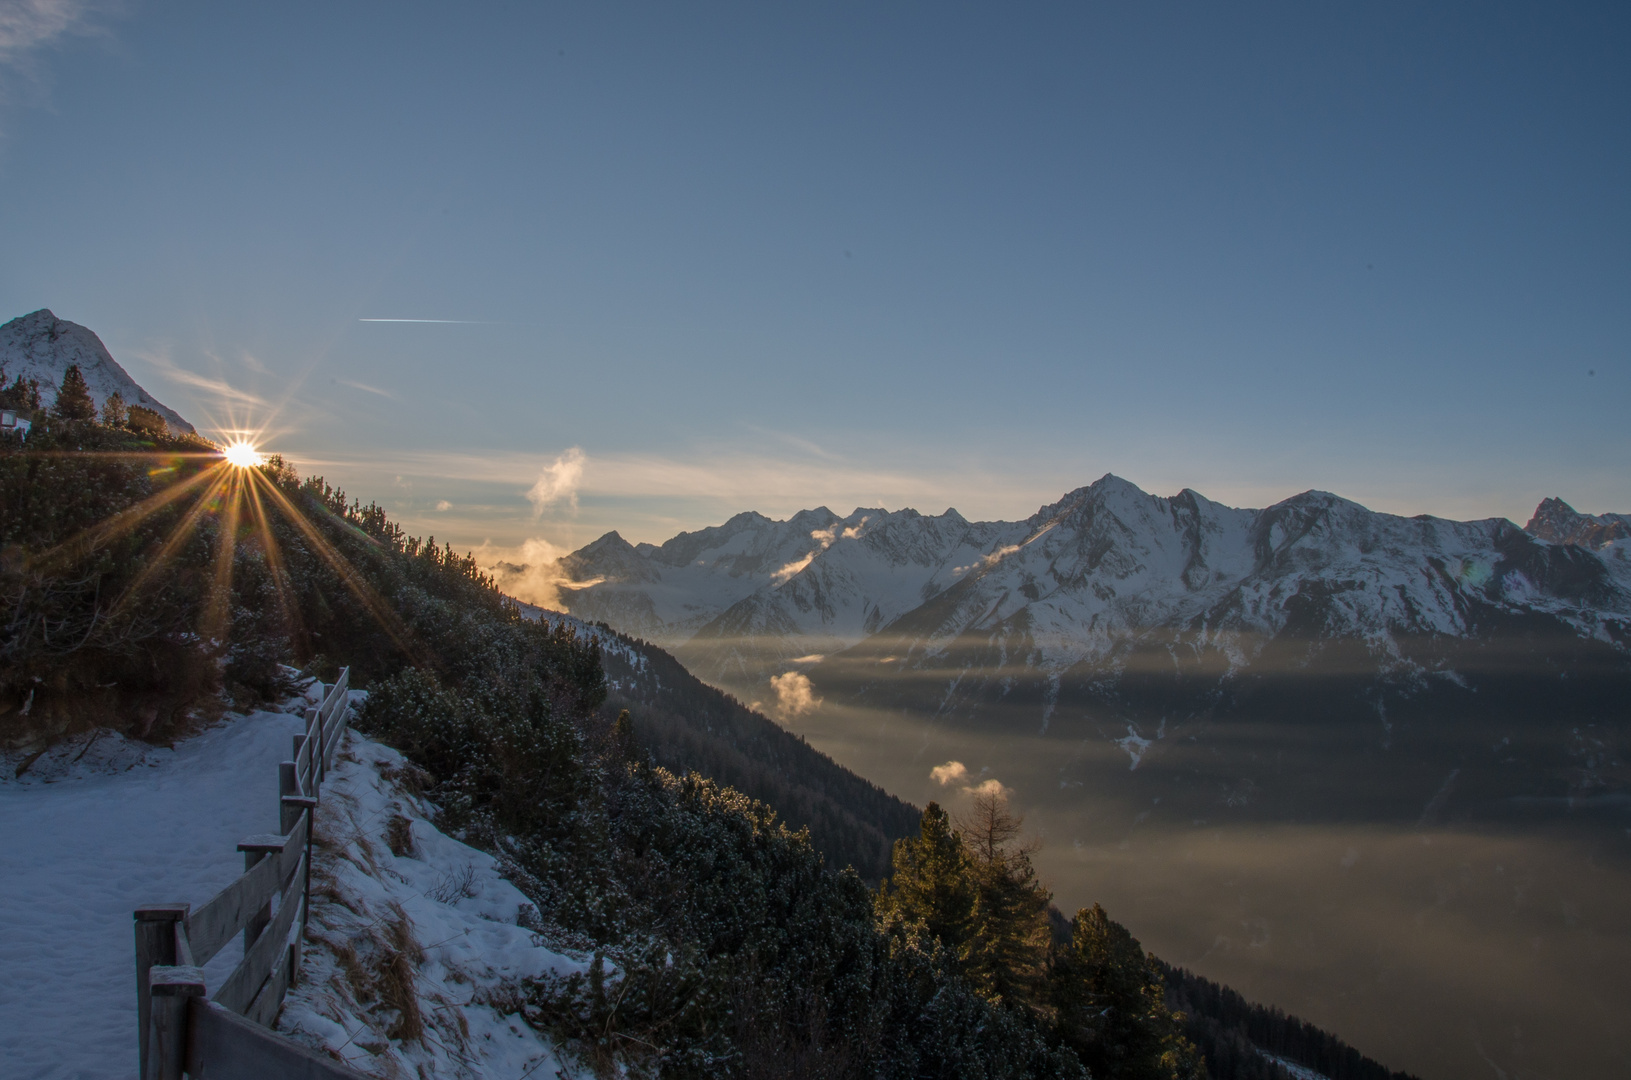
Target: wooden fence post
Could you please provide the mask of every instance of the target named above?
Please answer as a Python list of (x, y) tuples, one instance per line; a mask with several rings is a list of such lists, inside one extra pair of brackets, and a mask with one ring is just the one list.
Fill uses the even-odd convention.
[(309, 708), (305, 715), (307, 726), (307, 736), (304, 750), (308, 756), (308, 766), (307, 773), (311, 794), (317, 791), (320, 775), (318, 762), (322, 740), (323, 726), (321, 708)]
[(187, 966), (155, 966), (150, 972), (150, 1014), (151, 1030), (148, 1041), (148, 1054), (141, 1080), (181, 1080), (186, 1063), (187, 1049), (187, 1014), (189, 997), (204, 997), (206, 990), (202, 968)]
[(289, 835), (299, 818), (300, 807), (288, 800), (305, 797), (306, 793), (301, 791), (297, 775), (298, 767), (296, 762), (286, 761), (279, 764), (279, 797), (280, 801), (279, 824), (279, 832), (283, 835)]
[(135, 911), (135, 943), (138, 1007), (138, 1038), (140, 1075), (145, 1077), (148, 1054), (148, 1039), (150, 1020), (150, 969), (156, 965), (173, 965), (177, 963), (176, 942), (178, 924), (191, 912), (189, 904), (162, 904), (146, 906)]
[[(297, 914), (303, 926), (309, 918), (309, 901), (313, 835), (315, 828), (315, 809), (318, 801), (313, 797), (287, 796), (282, 799), (283, 812), (286, 816), (293, 813), (293, 820), (297, 825), (300, 813), (307, 814), (305, 865), (301, 894), (301, 908)], [(283, 831), (286, 836), (292, 830), (293, 825)]]
[[(270, 853), (282, 853), (284, 847), (283, 840), (287, 835), (286, 831), (282, 837), (265, 839), (251, 838), (239, 843), (238, 850), (244, 853), (246, 874)], [(266, 904), (252, 916), (246, 924), (243, 933), (244, 950), (246, 954), (272, 919), (271, 901), (269, 897)]]

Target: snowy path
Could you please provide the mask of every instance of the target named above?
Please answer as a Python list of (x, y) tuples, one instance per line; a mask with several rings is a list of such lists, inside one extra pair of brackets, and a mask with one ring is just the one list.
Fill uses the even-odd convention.
[[(54, 783), (0, 783), (0, 1008), (0, 1076), (15, 1079), (133, 1077), (136, 1072), (136, 1022), (132, 910), (141, 903), (181, 901), (199, 905), (243, 871), (236, 843), (247, 835), (277, 831), (277, 763), (290, 757), (291, 737), (304, 729), (299, 716), (265, 712), (229, 719), (172, 750), (149, 751), (143, 764), (112, 774), (69, 776)], [(213, 989), (242, 953), (230, 944), (207, 970)]]

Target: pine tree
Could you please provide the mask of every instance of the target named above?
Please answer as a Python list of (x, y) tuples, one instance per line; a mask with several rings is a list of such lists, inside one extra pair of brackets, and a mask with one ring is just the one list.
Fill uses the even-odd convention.
[(27, 379), (20, 375), (8, 387), (3, 384), (3, 370), (0, 370), (0, 403), (7, 408), (14, 409), (31, 415), (40, 409), (39, 389), (37, 380)]
[(86, 383), (77, 365), (70, 364), (66, 370), (53, 409), (56, 416), (64, 420), (87, 421), (96, 419), (96, 408)]
[(892, 857), (892, 876), (881, 886), (876, 902), (881, 919), (920, 924), (961, 960), (969, 955), (975, 897), (973, 869), (963, 837), (953, 829), (949, 815), (937, 804), (931, 801), (922, 813), (919, 837), (895, 841)]
[(1098, 904), (1078, 912), (1072, 923), (1072, 942), (1055, 955), (1049, 974), (1049, 1000), (1056, 1010), (1058, 1033), (1100, 1080), (1206, 1080), (1205, 1064), (1198, 1051), (1182, 1034), (1183, 1016), (1166, 1007), (1163, 977), (1126, 928), (1110, 919)]
[(111, 427), (124, 427), (127, 417), (127, 409), (122, 396), (118, 391), (113, 391), (105, 401), (102, 410), (102, 421), (104, 425)]

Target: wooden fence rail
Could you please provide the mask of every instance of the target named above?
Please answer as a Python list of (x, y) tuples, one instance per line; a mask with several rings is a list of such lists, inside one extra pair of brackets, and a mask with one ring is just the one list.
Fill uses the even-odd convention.
[[(306, 732), (294, 737), (292, 758), (279, 766), (280, 812), (279, 833), (248, 837), (237, 846), (245, 857), (245, 873), (195, 910), (186, 904), (148, 905), (134, 912), (140, 1080), (177, 1080), (185, 1074), (197, 1080), (230, 1080), (248, 1076), (274, 1080), (355, 1080), (363, 1075), (269, 1030), (298, 971), (309, 903), (312, 816), (326, 775), (349, 721), (349, 667), (327, 691), (318, 707), (306, 710)], [(241, 932), (244, 956), (212, 995), (207, 994), (202, 967)]]

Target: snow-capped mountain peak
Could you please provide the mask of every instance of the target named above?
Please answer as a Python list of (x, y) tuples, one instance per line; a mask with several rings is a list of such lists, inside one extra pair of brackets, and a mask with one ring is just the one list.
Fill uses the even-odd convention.
[(194, 432), (195, 428), (174, 410), (156, 400), (116, 362), (98, 336), (88, 328), (56, 317), (49, 309), (41, 309), (0, 325), (0, 366), (8, 383), (18, 378), (38, 380), (45, 405), (52, 404), (68, 365), (77, 365), (98, 408), (102, 406), (110, 395), (118, 391), (127, 406), (139, 405), (158, 413), (174, 431)]

